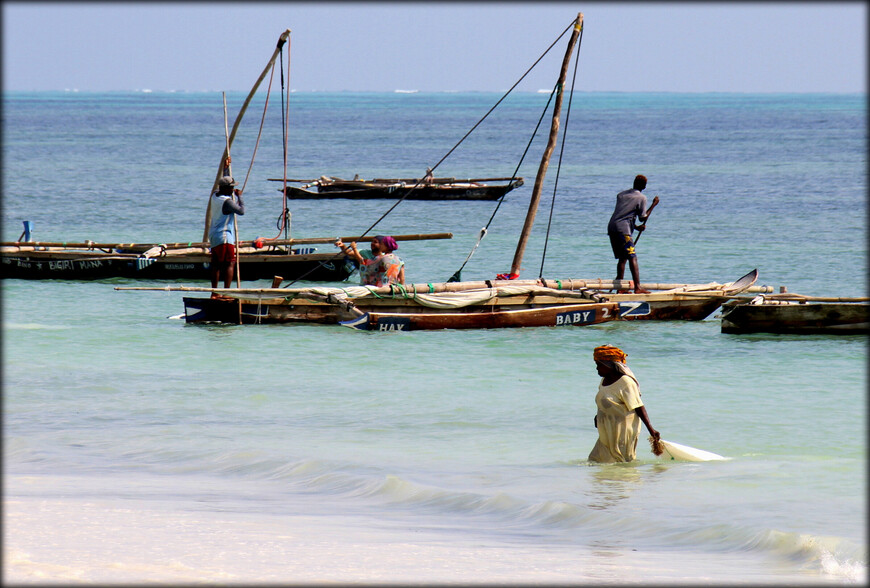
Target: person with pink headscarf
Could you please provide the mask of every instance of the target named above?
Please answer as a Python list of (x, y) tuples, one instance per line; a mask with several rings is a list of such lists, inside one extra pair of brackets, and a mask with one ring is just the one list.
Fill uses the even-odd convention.
[(361, 285), (383, 286), (396, 283), (404, 285), (405, 281), (404, 270), (404, 263), (393, 251), (398, 250), (398, 245), (392, 236), (379, 235), (372, 238), (371, 245), (371, 251), (358, 251), (356, 241), (347, 246), (339, 239), (335, 244), (346, 255), (355, 261), (359, 266)]

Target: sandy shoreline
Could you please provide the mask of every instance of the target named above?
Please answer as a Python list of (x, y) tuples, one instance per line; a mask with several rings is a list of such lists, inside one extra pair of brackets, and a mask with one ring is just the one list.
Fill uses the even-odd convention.
[(52, 582), (149, 583), (205, 582), (210, 583), (271, 582), (291, 583), (476, 582), (484, 581), (561, 583), (579, 580), (605, 580), (608, 573), (591, 576), (580, 572), (576, 555), (564, 548), (532, 550), (521, 548), (449, 545), (422, 531), (418, 541), (410, 542), (385, 530), (343, 528), (334, 521), (302, 516), (273, 520), (236, 513), (181, 513), (149, 508), (139, 500), (127, 505), (119, 501), (49, 500), (34, 498), (4, 499), (3, 577), (6, 583)]
[[(709, 556), (663, 552), (645, 553), (615, 548), (604, 538), (595, 548), (560, 545), (523, 546), (447, 541), (433, 529), (400, 529), (363, 527), (356, 517), (298, 515), (278, 517), (207, 509), (178, 511), (176, 502), (171, 507), (139, 499), (89, 500), (8, 496), (4, 499), (3, 576), (5, 584), (50, 583), (190, 583), (409, 584), (477, 583), (550, 584), (584, 583), (627, 584), (646, 582), (695, 583), (773, 582), (775, 571), (767, 567), (752, 568), (740, 554)], [(817, 583), (826, 580), (817, 576), (796, 577), (788, 573), (790, 583)]]

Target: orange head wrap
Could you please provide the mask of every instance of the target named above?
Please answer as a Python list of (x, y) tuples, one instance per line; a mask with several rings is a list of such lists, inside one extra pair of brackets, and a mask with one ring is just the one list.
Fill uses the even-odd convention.
[(595, 348), (593, 354), (593, 359), (596, 361), (616, 361), (624, 364), (628, 356), (623, 351), (616, 347), (608, 345), (604, 345)]

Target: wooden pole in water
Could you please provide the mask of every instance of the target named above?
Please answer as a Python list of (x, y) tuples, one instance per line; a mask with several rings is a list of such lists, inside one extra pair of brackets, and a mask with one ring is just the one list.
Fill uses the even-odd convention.
[[(31, 251), (38, 248), (63, 250), (82, 249), (90, 250), (97, 249), (122, 249), (128, 252), (139, 252), (158, 247), (166, 250), (192, 248), (205, 248), (209, 246), (208, 240), (203, 242), (149, 243), (102, 243), (89, 241), (81, 242), (0, 242), (0, 247), (13, 248), (17, 251)], [(326, 244), (335, 242), (336, 237), (311, 237), (313, 238), (281, 239), (267, 242), (270, 245)], [(453, 233), (436, 233), (434, 234), (424, 234), (392, 235), (396, 241), (426, 240), (451, 239)], [(347, 242), (353, 241), (366, 242), (373, 240), (374, 236), (347, 236), (338, 238)], [(240, 241), (242, 247), (254, 245), (254, 241)]]
[[(213, 184), (212, 193), (217, 189), (217, 183), (219, 179), (223, 174), (223, 169), (225, 161), (229, 153), (229, 147), (233, 141), (244, 114), (249, 104), (261, 83), (270, 69), (290, 35), (291, 29), (286, 29), (279, 38), (275, 51), (247, 96), (236, 118), (227, 142), (227, 147), (224, 152)], [(206, 211), (205, 224), (202, 242), (208, 241), (208, 233), (211, 220), (211, 210), (210, 201)]]
[(560, 113), (563, 96), (563, 87), (570, 61), (570, 57), (579, 34), (582, 30), (583, 20), (583, 13), (578, 13), (574, 28), (562, 64), (557, 84), (557, 93), (548, 141), (547, 145), (542, 158), (536, 178), (526, 218), (512, 264), (511, 275), (519, 275), (524, 252), (535, 218), (540, 199), (543, 181), (547, 171), (550, 158), (556, 143), (560, 122)]

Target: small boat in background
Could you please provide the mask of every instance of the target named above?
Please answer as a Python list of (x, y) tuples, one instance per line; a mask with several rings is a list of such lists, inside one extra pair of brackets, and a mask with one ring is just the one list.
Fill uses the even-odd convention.
[[(97, 243), (89, 241), (81, 243), (27, 242), (0, 244), (0, 279), (28, 279), (101, 280), (119, 278), (154, 280), (211, 280), (211, 256), (207, 243)], [(239, 250), (240, 279), (249, 280), (272, 279), (276, 274), (291, 279), (305, 279), (311, 281), (344, 281), (354, 272), (355, 264), (343, 257), (337, 258), (334, 252), (317, 253), (315, 247), (294, 248), (286, 245), (301, 240), (286, 240), (257, 247), (251, 242), (243, 242)]]
[(870, 298), (816, 297), (790, 293), (768, 294), (762, 294), (749, 300), (743, 299), (732, 300), (722, 305), (721, 332), (733, 334), (754, 333), (803, 334), (870, 334)]
[[(302, 183), (302, 187), (286, 186), (285, 193), (288, 199), (332, 199), (336, 198), (359, 199), (395, 199), (449, 201), (458, 200), (496, 200), (513, 189), (523, 185), (523, 178), (493, 178), (459, 179), (448, 177), (422, 179), (402, 178), (362, 180), (357, 175), (352, 181), (334, 177), (322, 176), (315, 180), (286, 180), (287, 182)], [(283, 179), (269, 178), (270, 181), (284, 181)], [(496, 184), (488, 182), (502, 182)]]
[[(75, 243), (21, 241), (0, 243), (0, 279), (30, 279), (100, 280), (114, 278), (125, 278), (155, 280), (210, 280), (211, 257), (208, 242), (172, 243), (101, 243), (90, 241)], [(344, 281), (357, 269), (355, 263), (334, 251), (318, 252), (316, 247), (299, 247), (299, 245), (333, 244), (337, 237), (306, 238), (239, 241), (239, 280), (272, 280), (276, 275), (291, 280), (323, 281), (327, 282)], [(442, 239), (452, 239), (452, 233), (394, 235), (396, 241)], [(340, 237), (346, 241), (369, 242), (372, 236)]]

